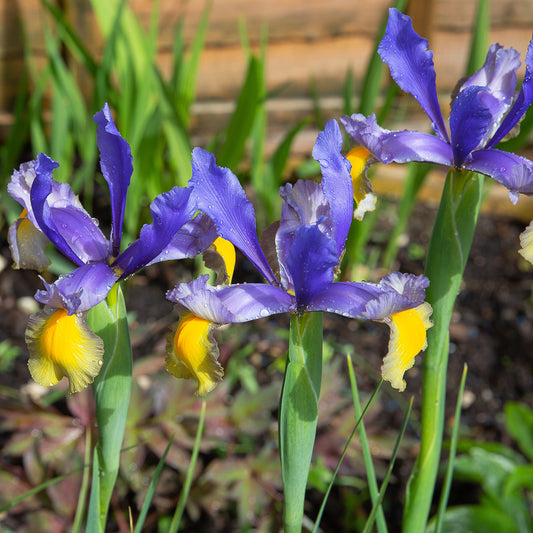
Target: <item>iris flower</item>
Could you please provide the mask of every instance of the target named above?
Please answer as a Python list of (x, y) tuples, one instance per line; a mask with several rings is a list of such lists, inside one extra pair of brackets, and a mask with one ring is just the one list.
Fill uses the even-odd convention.
[(393, 79), (402, 90), (413, 95), (430, 119), (435, 135), (417, 131), (391, 131), (378, 126), (374, 113), (367, 117), (360, 114), (342, 117), (341, 121), (353, 141), (370, 152), (369, 164), (379, 161), (383, 163), (428, 162), (484, 174), (491, 177), (509, 189), (511, 200), (516, 203), (519, 193), (533, 194), (533, 164), (529, 159), (494, 148), (498, 143), (511, 133), (533, 100), (533, 39), (529, 45), (526, 57), (526, 74), (520, 91), (515, 95), (517, 80), (516, 73), (520, 65), (519, 53), (513, 49), (505, 49), (497, 44), (491, 45), (482, 68), (473, 75), (459, 83), (452, 103), (448, 133), (437, 97), (433, 53), (427, 48), (429, 43), (414, 31), (409, 17), (391, 7), (386, 32), (378, 50), (382, 59), (389, 67)]
[[(174, 334), (169, 340), (166, 369), (179, 378), (195, 378), (198, 384), (197, 394), (203, 395), (213, 389), (223, 376), (223, 370), (218, 361), (218, 348), (213, 336), (214, 327), (224, 324), (245, 322), (279, 313), (330, 312), (357, 319), (370, 319), (388, 324), (391, 329), (388, 355), (383, 359), (382, 376), (401, 391), (405, 388), (404, 372), (413, 365), (415, 356), (426, 347), (426, 330), (430, 325), (431, 307), (424, 301), (428, 278), (394, 272), (377, 283), (334, 282), (344, 248), (353, 213), (353, 193), (349, 162), (341, 154), (343, 139), (338, 123), (332, 120), (318, 136), (312, 155), (321, 165), (322, 183), (304, 180), (281, 187), (280, 192), (283, 202), (281, 221), (269, 227), (263, 234), (264, 250), (260, 244), (257, 235), (254, 209), (235, 175), (228, 169), (217, 166), (213, 155), (197, 147), (193, 152), (193, 175), (190, 183), (199, 209), (212, 219), (223, 242), (230, 242), (247, 257), (266, 281), (262, 283), (208, 285), (206, 274), (188, 283), (178, 284), (166, 297), (179, 305), (180, 319)], [(220, 249), (219, 254), (224, 259), (228, 257), (227, 251)]]
[(60, 165), (42, 153), (34, 161), (22, 164), (13, 174), (7, 191), (24, 208), (20, 218), (11, 225), (8, 236), (15, 268), (29, 268), (41, 271), (50, 264), (43, 250), (49, 241), (76, 266), (71, 272), (50, 284), (43, 279), (44, 289), (36, 292), (35, 299), (46, 306), (42, 311), (30, 317), (25, 336), (30, 355), (29, 368), (34, 380), (45, 386), (54, 385), (65, 376), (69, 379), (70, 392), (79, 391), (92, 382), (102, 364), (103, 342), (87, 326), (85, 317), (88, 310), (104, 300), (115, 283), (126, 278), (145, 266), (163, 260), (191, 257), (202, 251), (216, 238), (213, 223), (204, 215), (193, 218), (196, 210), (190, 189), (177, 187), (156, 197), (150, 207), (153, 222), (143, 227), (137, 240), (121, 252), (121, 242), (126, 196), (133, 167), (130, 147), (117, 130), (107, 105), (93, 117), (97, 125), (97, 138), (102, 173), (109, 187), (112, 213), (111, 237), (107, 239), (98, 226), (98, 222), (87, 213), (68, 184), (56, 182), (51, 174)]

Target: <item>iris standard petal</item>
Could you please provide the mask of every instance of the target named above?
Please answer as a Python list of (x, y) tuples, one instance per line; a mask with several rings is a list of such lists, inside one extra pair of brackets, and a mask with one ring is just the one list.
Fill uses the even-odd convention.
[(334, 120), (329, 120), (323, 131), (319, 133), (312, 152), (313, 158), (319, 162), (322, 173), (321, 185), (330, 207), (333, 224), (333, 236), (337, 245), (337, 255), (340, 256), (344, 249), (345, 243), (353, 216), (353, 189), (350, 171), (351, 166), (349, 162), (342, 154), (343, 137), (338, 123)]
[(103, 263), (92, 263), (82, 266), (61, 277), (51, 285), (44, 281), (45, 289), (36, 292), (35, 299), (41, 303), (57, 308), (67, 309), (69, 315), (86, 311), (93, 307), (105, 299), (114, 284), (118, 280), (118, 276), (111, 267)]
[(217, 166), (214, 155), (196, 147), (193, 151), (193, 174), (189, 184), (193, 187), (193, 194), (199, 209), (205, 213), (215, 222), (219, 235), (232, 243), (243, 252), (246, 257), (252, 262), (269, 283), (277, 285), (277, 281), (271, 269), (259, 244), (256, 227), (255, 212), (236, 176), (228, 169)]
[(169, 191), (158, 195), (153, 201), (150, 207), (153, 222), (143, 226), (138, 239), (119, 255), (113, 264), (113, 268), (118, 268), (121, 273), (121, 278), (125, 278), (151, 262), (161, 254), (180, 228), (193, 217), (195, 210), (195, 204), (190, 201), (191, 189), (175, 187)]
[(519, 193), (530, 195), (533, 194), (533, 163), (529, 160), (513, 153), (495, 149), (484, 149), (474, 151), (465, 165), (466, 169), (481, 173), (491, 177), (505, 186), (510, 192), (511, 200), (516, 203)]
[(179, 284), (172, 290), (167, 292), (167, 299), (178, 304), (195, 315), (217, 324), (246, 322), (274, 314), (294, 311), (294, 300), (289, 294), (277, 287), (266, 284), (246, 284), (214, 287), (207, 284), (208, 276), (204, 275), (186, 284)]
[(509, 105), (516, 89), (517, 79), (516, 72), (520, 66), (519, 52), (511, 48), (506, 50), (499, 44), (493, 43), (490, 47), (483, 66), (475, 73), (464, 81), (461, 86), (461, 90), (473, 86), (485, 87), (504, 104)]
[(97, 221), (90, 216), (85, 210), (72, 206), (67, 206), (59, 208), (51, 207), (48, 201), (49, 208), (44, 210), (49, 214), (46, 218), (47, 222), (49, 228), (54, 228), (55, 232), (60, 235), (63, 241), (82, 263), (87, 263), (93, 261), (106, 261), (109, 255), (108, 242), (98, 226)]
[(88, 386), (98, 374), (103, 363), (103, 356), (104, 350), (103, 341), (90, 330), (86, 323), (84, 314), (68, 315), (64, 309), (45, 308), (42, 312), (31, 315), (26, 329), (25, 338), (30, 355), (28, 366), (33, 379), (38, 383), (44, 386), (53, 386), (65, 376), (69, 379), (69, 393), (79, 392)]
[(287, 267), (292, 279), (296, 301), (297, 312), (303, 313), (316, 295), (333, 282), (334, 278), (334, 270), (338, 266), (339, 258), (335, 241), (320, 231), (316, 225), (304, 225), (297, 229), (294, 242), (287, 257)]
[(102, 173), (109, 186), (112, 211), (112, 231), (111, 238), (112, 244), (111, 255), (116, 257), (119, 253), (127, 191), (133, 170), (132, 156), (130, 146), (122, 137), (114, 124), (108, 104), (106, 103), (101, 111), (97, 112), (94, 116), (94, 121), (98, 124), (97, 133), (97, 143), (100, 153), (100, 162)]
[(434, 68), (432, 51), (428, 50), (428, 41), (420, 37), (413, 29), (411, 19), (394, 8), (389, 8), (389, 17), (385, 34), (378, 48), (378, 52), (384, 62), (388, 65), (393, 79), (403, 91), (411, 93), (420, 104), (432, 122), (435, 133), (444, 141), (448, 141), (448, 136), (438, 101), (435, 82), (436, 76)]
[(320, 184), (311, 180), (299, 180), (293, 185), (289, 183), (280, 188), (280, 195), (283, 200), (280, 223), (275, 234), (276, 257), (281, 285), (286, 291), (294, 291), (292, 276), (287, 268), (287, 257), (295, 239), (296, 231), (303, 225), (309, 224), (313, 225), (318, 224), (319, 230), (333, 238), (333, 224), (330, 207)]
[(489, 110), (484, 104), (481, 97), (488, 90), (482, 87), (473, 86), (467, 88), (460, 92), (454, 101), (450, 116), (450, 124), (452, 148), (454, 159), (454, 164), (456, 168), (461, 168), (466, 158), (480, 143), (489, 129), (492, 121), (492, 116)]
[(43, 154), (39, 154), (36, 165), (35, 166), (36, 176), (32, 185), (30, 194), (31, 202), (31, 210), (34, 216), (38, 226), (52, 243), (67, 257), (73, 262), (79, 266), (82, 262), (71, 249), (50, 221), (49, 207), (45, 201), (52, 190), (52, 171), (60, 165)]
[(521, 89), (513, 105), (504, 118), (500, 126), (491, 140), (487, 143), (486, 147), (489, 148), (493, 147), (505, 137), (519, 121), (533, 102), (533, 38), (529, 43), (526, 58), (526, 72)]
[(207, 320), (198, 317), (191, 313), (183, 313), (175, 330), (168, 338), (165, 362), (165, 368), (172, 375), (178, 378), (185, 379), (194, 378), (198, 384), (195, 394), (199, 396), (206, 396), (222, 380), (224, 373), (222, 366), (218, 362), (219, 351), (213, 333), (214, 326)]
[[(53, 184), (52, 173), (59, 165), (44, 154), (40, 154), (35, 165), (36, 176), (31, 188), (30, 194), (32, 210), (39, 228), (56, 247), (68, 258), (78, 266), (88, 260), (88, 255), (101, 247), (96, 242), (105, 239), (92, 219), (83, 209), (79, 209), (76, 205), (70, 205), (66, 202), (55, 202), (53, 206), (60, 205), (52, 209), (47, 200), (53, 190)], [(99, 253), (95, 260), (101, 259), (101, 254)], [(90, 241), (94, 235), (94, 243)]]
[(154, 264), (162, 261), (177, 260), (194, 257), (204, 252), (217, 239), (216, 226), (208, 216), (203, 213), (198, 213), (193, 219), (185, 223), (174, 235), (166, 247), (161, 253), (148, 263), (148, 265)]
[(34, 226), (38, 228), (38, 224), (33, 214), (33, 211), (31, 203), (31, 188), (36, 176), (35, 169), (36, 161), (31, 161), (20, 164), (18, 171), (15, 169), (7, 186), (7, 191), (10, 196), (22, 206), (27, 213), (27, 218), (32, 222)]

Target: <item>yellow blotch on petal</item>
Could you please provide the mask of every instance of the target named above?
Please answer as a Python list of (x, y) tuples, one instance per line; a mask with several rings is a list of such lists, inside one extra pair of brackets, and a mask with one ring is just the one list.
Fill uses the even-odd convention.
[(28, 366), (33, 379), (42, 386), (52, 386), (56, 384), (65, 376), (69, 379), (69, 393), (78, 392), (86, 388), (98, 374), (103, 363), (104, 346), (101, 338), (96, 335), (89, 329), (83, 314), (68, 315), (66, 311), (62, 309), (56, 310), (45, 307), (45, 310), (30, 317), (25, 335), (30, 355)]
[(14, 262), (13, 267), (16, 269), (30, 269), (42, 272), (49, 266), (51, 262), (45, 253), (45, 249), (49, 241), (47, 237), (38, 229), (33, 224), (27, 217), (27, 211), (24, 209), (19, 217), (10, 227), (8, 233), (8, 240), (12, 257)]
[(531, 263), (533, 263), (533, 220), (524, 231), (520, 235), (520, 241), (522, 248), (518, 251), (525, 259)]
[(165, 367), (167, 371), (175, 377), (187, 379), (194, 378), (198, 384), (195, 395), (204, 396), (215, 388), (218, 383), (222, 380), (224, 372), (222, 367), (218, 362), (218, 348), (212, 334), (213, 325), (207, 320), (198, 317), (191, 313), (186, 313), (181, 317), (174, 334), (170, 336), (168, 340)]
[(357, 205), (353, 215), (355, 219), (362, 220), (366, 212), (374, 210), (376, 202), (376, 196), (374, 195), (369, 181), (365, 174), (365, 166), (371, 154), (364, 147), (353, 147), (345, 157), (351, 162), (351, 169), (350, 173), (352, 179), (354, 199)]
[(235, 267), (236, 259), (235, 247), (231, 242), (219, 236), (208, 249), (203, 254), (204, 261), (205, 265), (216, 273), (216, 285), (226, 285), (231, 283)]
[(406, 388), (406, 383), (403, 377), (405, 372), (414, 365), (416, 355), (427, 347), (426, 331), (433, 325), (429, 317), (432, 312), (431, 304), (424, 303), (415, 308), (399, 312), (391, 316), (388, 323), (391, 329), (388, 355), (384, 358), (381, 370), (383, 379), (390, 382), (392, 387), (402, 391)]

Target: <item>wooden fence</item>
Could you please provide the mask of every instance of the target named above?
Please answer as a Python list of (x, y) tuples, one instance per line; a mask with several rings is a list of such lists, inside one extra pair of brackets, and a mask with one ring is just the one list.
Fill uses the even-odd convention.
[[(326, 117), (339, 115), (343, 85), (348, 68), (353, 72), (356, 88), (360, 86), (380, 23), (385, 16), (390, 0), (254, 0), (213, 0), (206, 46), (202, 56), (198, 80), (198, 100), (194, 108), (194, 133), (201, 140), (203, 131), (223, 122), (231, 109), (231, 104), (242, 82), (246, 65), (239, 37), (239, 19), (244, 20), (252, 46), (257, 44), (264, 29), (268, 35), (267, 62), (267, 81), (269, 90), (286, 85), (281, 94), (269, 103), (269, 130), (273, 146), (282, 133), (311, 110), (310, 80), (314, 80)], [(434, 51), (438, 88), (444, 103), (464, 70), (467, 59), (477, 0), (410, 0), (408, 8), (418, 32), (429, 39), (430, 48)], [(38, 66), (44, 64), (46, 59), (43, 35), (44, 10), (40, 0), (0, 0), (0, 140), (12, 121), (12, 106), (25, 68), (24, 48)], [(516, 48), (524, 57), (533, 29), (533, 0), (494, 0), (490, 2), (491, 18), (491, 41)], [(160, 0), (159, 44), (157, 62), (164, 73), (169, 70), (175, 27), (183, 19), (186, 42), (191, 40), (206, 4), (199, 0)], [(90, 6), (90, 0), (55, 0), (90, 50), (97, 52), (102, 48), (102, 39)], [(154, 2), (146, 0), (129, 0), (128, 4), (147, 28)], [(316, 132), (304, 133), (297, 138), (295, 153), (308, 153)], [(421, 127), (426, 127), (425, 116), (414, 115), (414, 122), (421, 121)]]

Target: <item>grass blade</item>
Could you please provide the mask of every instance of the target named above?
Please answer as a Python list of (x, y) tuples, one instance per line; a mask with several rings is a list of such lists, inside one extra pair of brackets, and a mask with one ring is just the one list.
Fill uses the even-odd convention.
[[(376, 388), (361, 411), (358, 401), (354, 395), (354, 402), (356, 402), (358, 407), (356, 411), (357, 420), (340, 457), (325, 494), (314, 525), (313, 533), (317, 533), (319, 530), (319, 526), (327, 501), (337, 475), (343, 460), (354, 437), (358, 429), (362, 430), (362, 424), (363, 418), (376, 397), (384, 380), (380, 380)], [(350, 380), (352, 379), (353, 370), (351, 364), (351, 360), (348, 355), (349, 362)], [(355, 389), (353, 387), (356, 386), (354, 381), (352, 388), (352, 393)]]
[(402, 425), (397, 439), (393, 451), (387, 472), (380, 488), (378, 499), (374, 504), (371, 512), (368, 518), (362, 533), (370, 533), (374, 523), (377, 513), (381, 506), (390, 478), (399, 449), (400, 444), (405, 432), (412, 407), (413, 401), (412, 396), (407, 411), (404, 417)]
[(202, 434), (205, 422), (206, 406), (206, 400), (203, 400), (202, 403), (195, 441), (191, 456), (189, 467), (187, 471), (186, 477), (176, 510), (169, 528), (169, 533), (176, 533), (179, 528), (192, 482), (192, 480), (199, 452)]
[(465, 363), (461, 380), (456, 404), (454, 424), (452, 431), (452, 435), (450, 443), (450, 448), (447, 468), (440, 499), (439, 504), (435, 527), (435, 533), (440, 533), (442, 529), (444, 517), (448, 502), (453, 475), (455, 458), (456, 455), (461, 413), (462, 401), (465, 387), (467, 372), (467, 366)]
[(164, 466), (166, 457), (169, 451), (174, 439), (174, 435), (173, 434), (155, 470), (150, 483), (137, 523), (135, 527), (134, 533), (142, 533), (142, 529), (154, 494), (156, 485)]

